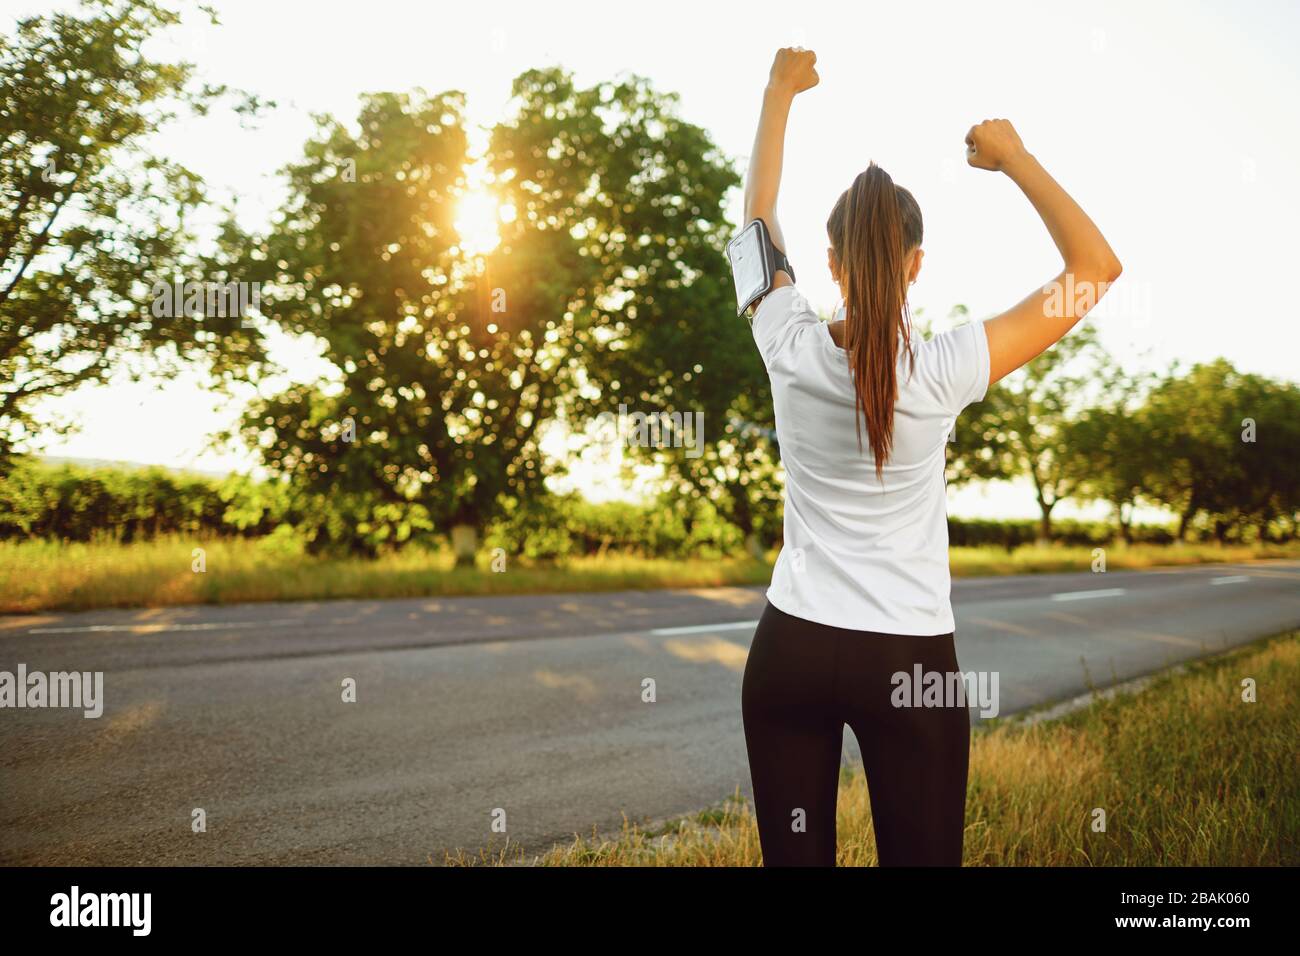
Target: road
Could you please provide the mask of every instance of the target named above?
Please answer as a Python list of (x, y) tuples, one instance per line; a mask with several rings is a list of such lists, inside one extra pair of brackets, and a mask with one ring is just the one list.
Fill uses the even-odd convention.
[[(502, 843), (490, 830), (494, 811), (503, 809), (510, 839), (532, 850), (631, 820), (658, 820), (698, 810), (749, 786), (739, 706), (740, 681), (754, 622), (763, 607), (762, 587), (597, 594), (287, 603), (46, 614), (0, 618), (0, 671), (103, 671), (106, 703), (99, 720), (68, 709), (0, 709), (0, 864), (440, 864), (445, 850)], [(953, 583), (959, 660), (964, 670), (999, 671), (1002, 714), (1066, 698), (1300, 625), (1300, 561), (1144, 571), (958, 579)], [(642, 702), (643, 679), (655, 680), (657, 701)], [(206, 833), (190, 829), (195, 807), (206, 813)], [(354, 679), (357, 701), (345, 704), (341, 687)], [(847, 762), (858, 758), (851, 732), (845, 733)]]

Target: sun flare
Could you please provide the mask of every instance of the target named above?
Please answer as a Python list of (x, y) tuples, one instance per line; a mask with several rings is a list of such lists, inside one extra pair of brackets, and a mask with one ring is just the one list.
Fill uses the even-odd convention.
[(502, 220), (502, 212), (497, 200), (491, 193), (481, 188), (476, 188), (464, 194), (458, 202), (454, 223), (462, 248), (471, 255), (484, 255), (494, 250), (500, 241), (499, 224)]

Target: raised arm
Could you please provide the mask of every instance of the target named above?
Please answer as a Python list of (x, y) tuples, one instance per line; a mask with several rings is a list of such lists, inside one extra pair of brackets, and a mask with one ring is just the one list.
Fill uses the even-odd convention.
[[(776, 54), (765, 90), (759, 121), (746, 178), (744, 213), (745, 224), (760, 217), (770, 230), (773, 242), (782, 252), (788, 252), (782, 231), (776, 217), (776, 204), (782, 170), (785, 134), (790, 107), (797, 94), (816, 85), (820, 81), (815, 69), (816, 56), (813, 52), (795, 48), (781, 48)], [(790, 285), (792, 279), (782, 270), (776, 275), (775, 287)]]
[(1037, 289), (1014, 307), (984, 323), (989, 347), (991, 384), (1038, 356), (1061, 338), (1094, 306), (1122, 270), (1121, 264), (1097, 226), (1027, 150), (1011, 124), (1004, 119), (987, 120), (972, 128), (966, 136), (968, 163), (977, 168), (1003, 172), (1020, 187), (1042, 219), (1063, 258), (1063, 269), (1053, 281)]

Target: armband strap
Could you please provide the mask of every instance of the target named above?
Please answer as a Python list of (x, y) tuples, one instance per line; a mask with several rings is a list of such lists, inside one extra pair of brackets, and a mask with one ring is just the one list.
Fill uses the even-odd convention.
[(772, 243), (771, 247), (774, 258), (773, 278), (778, 271), (786, 271), (792, 282), (797, 282), (793, 268), (784, 252), (778, 249)]

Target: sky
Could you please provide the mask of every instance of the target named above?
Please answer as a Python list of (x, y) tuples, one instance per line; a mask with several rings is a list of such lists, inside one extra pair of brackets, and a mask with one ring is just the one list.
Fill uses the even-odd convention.
[[(561, 65), (586, 84), (634, 72), (679, 95), (681, 116), (708, 129), (722, 150), (744, 168), (773, 51), (784, 44), (816, 50), (821, 85), (796, 99), (789, 126), (779, 215), (803, 292), (820, 310), (833, 310), (838, 296), (825, 265), (825, 219), (836, 197), (872, 159), (915, 194), (925, 215), (925, 264), (911, 295), (912, 311), (940, 320), (960, 303), (981, 319), (1009, 306), (1057, 273), (1060, 259), (1031, 207), (1006, 177), (965, 167), (963, 138), (969, 126), (988, 117), (1010, 118), (1028, 147), (1098, 223), (1125, 265), (1125, 273), (1093, 320), (1116, 359), (1135, 369), (1226, 357), (1246, 371), (1295, 380), (1300, 346), (1297, 307), (1287, 294), (1300, 257), (1300, 168), (1300, 5), (1292, 2), (944, 3), (658, 3), (648, 7), (579, 2), (446, 3), (216, 0), (221, 27), (194, 21), (156, 48), (199, 63), (202, 78), (255, 92), (279, 104), (254, 130), (225, 115), (184, 121), (156, 133), (158, 148), (203, 175), (215, 197), (232, 196), (245, 226), (260, 227), (284, 196), (277, 170), (300, 154), (315, 112), (353, 119), (359, 92), (422, 88), (466, 92), (471, 120), (486, 127), (504, 114), (513, 77), (532, 66)], [(48, 454), (137, 461), (208, 470), (246, 469), (245, 452), (206, 450), (207, 435), (238, 415), (238, 403), (215, 398), (195, 379), (88, 388), (50, 404), (52, 412), (81, 422), (81, 432), (46, 448)], [(1035, 513), (1023, 488), (958, 491), (950, 504), (955, 514), (998, 516)], [(311, 374), (311, 347), (287, 343), (280, 354), (297, 375)], [(0, 16), (7, 19), (51, 5), (0, 0)]]

